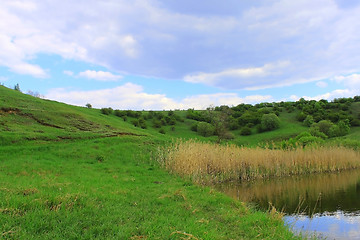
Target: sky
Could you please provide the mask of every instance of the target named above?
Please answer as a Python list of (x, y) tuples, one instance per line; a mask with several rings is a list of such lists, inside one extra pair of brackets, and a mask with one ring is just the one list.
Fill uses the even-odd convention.
[(296, 101), (300, 98), (320, 100), (360, 95), (360, 2), (356, 0), (241, 0), (130, 0), (0, 0), (0, 83), (12, 89), (16, 83), (24, 93), (29, 91), (38, 92), (45, 98), (84, 107), (88, 102), (95, 108), (110, 107), (117, 109), (148, 110), (202, 108), (223, 105), (235, 106), (242, 103), (256, 104), (262, 102)]

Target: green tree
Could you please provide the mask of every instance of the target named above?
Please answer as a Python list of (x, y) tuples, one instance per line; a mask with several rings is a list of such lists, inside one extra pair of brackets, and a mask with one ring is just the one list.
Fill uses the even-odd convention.
[(215, 130), (214, 126), (211, 125), (211, 124), (204, 122), (199, 122), (197, 125), (197, 132), (202, 136), (206, 137), (214, 135)]
[(330, 130), (333, 126), (334, 125), (331, 121), (327, 120), (321, 120), (320, 122), (312, 124), (311, 129), (311, 133), (318, 131), (325, 134), (325, 135), (329, 137), (330, 135)]
[(262, 130), (266, 131), (270, 131), (276, 129), (280, 127), (280, 119), (273, 113), (269, 113), (271, 114), (264, 114), (261, 119), (261, 126)]
[(307, 115), (303, 122), (305, 126), (310, 127), (314, 122), (314, 120), (312, 116), (311, 115)]
[(19, 84), (18, 83), (14, 86), (14, 90), (21, 92)]

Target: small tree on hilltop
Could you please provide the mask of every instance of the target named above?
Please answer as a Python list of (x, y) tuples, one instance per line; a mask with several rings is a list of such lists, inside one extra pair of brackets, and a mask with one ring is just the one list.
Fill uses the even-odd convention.
[(14, 90), (21, 92), (19, 84), (18, 83), (14, 86)]
[(85, 106), (90, 109), (92, 108), (92, 105), (89, 103), (88, 102)]

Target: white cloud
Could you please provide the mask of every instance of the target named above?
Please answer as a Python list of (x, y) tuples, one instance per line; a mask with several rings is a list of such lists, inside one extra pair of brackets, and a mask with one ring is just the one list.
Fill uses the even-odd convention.
[(359, 93), (360, 91), (360, 74), (350, 74), (352, 75), (344, 76), (337, 76), (332, 79), (336, 81), (336, 82), (344, 84), (347, 87), (351, 89), (358, 89)]
[(323, 81), (320, 81), (316, 83), (316, 87), (317, 86), (321, 88), (325, 88), (329, 85), (327, 83)]
[(262, 67), (246, 68), (230, 69), (215, 73), (201, 73), (190, 75), (185, 76), (184, 79), (186, 82), (197, 83), (203, 83), (208, 85), (217, 86), (219, 87), (228, 85), (229, 81), (237, 88), (257, 89), (267, 87), (260, 84), (268, 84), (263, 81), (259, 82), (260, 81), (249, 80), (251, 79), (255, 79), (259, 80), (270, 75), (279, 75), (284, 68), (290, 65), (290, 63), (286, 61), (273, 64), (266, 64)]
[(43, 78), (48, 77), (47, 73), (39, 66), (37, 65), (25, 63), (17, 63), (19, 64), (15, 64), (9, 67), (11, 71), (21, 74), (25, 74), (35, 76), (33, 77)]
[(311, 96), (303, 96), (304, 99), (309, 100), (316, 100), (318, 101), (322, 99), (329, 100), (333, 100), (334, 98), (351, 97), (355, 96), (360, 94), (360, 89), (355, 89), (351, 90), (347, 89), (338, 89), (324, 94), (322, 94), (315, 96), (309, 97)]
[(109, 72), (99, 71), (89, 70), (85, 70), (87, 71), (81, 72), (78, 75), (78, 76), (99, 81), (117, 81), (123, 77), (119, 75), (115, 75)]
[(170, 98), (163, 94), (150, 94), (145, 92), (142, 86), (130, 83), (126, 83), (123, 85), (115, 88), (87, 91), (83, 91), (69, 90), (61, 88), (57, 89), (52, 89), (46, 94), (46, 98), (84, 107), (86, 103), (91, 103), (95, 108), (110, 107), (117, 109), (151, 110), (174, 109), (186, 109), (190, 108), (201, 109), (205, 109), (211, 105), (219, 106), (224, 105), (235, 106), (241, 103), (247, 103), (272, 102), (273, 98), (270, 96), (253, 95), (244, 97), (243, 98), (234, 93), (225, 93), (207, 94), (190, 96), (179, 101)]
[[(360, 32), (360, 6), (356, 4), (349, 8), (343, 8), (334, 0), (271, 1), (230, 1), (229, 5), (220, 1), (211, 1), (205, 6), (189, 10), (189, 1), (170, 2), (165, 0), (141, 0), (133, 1), (119, 0), (97, 1), (76, 1), (4, 0), (0, 6), (0, 65), (22, 74), (28, 74), (38, 77), (46, 77), (46, 70), (30, 62), (40, 54), (55, 54), (67, 59), (73, 59), (101, 65), (112, 71), (139, 75), (173, 79), (180, 79), (186, 76), (184, 80), (230, 89), (257, 89), (288, 85), (306, 81), (318, 81), (327, 77), (359, 72), (360, 52), (360, 35), (355, 33)], [(292, 63), (281, 67), (283, 61)]]

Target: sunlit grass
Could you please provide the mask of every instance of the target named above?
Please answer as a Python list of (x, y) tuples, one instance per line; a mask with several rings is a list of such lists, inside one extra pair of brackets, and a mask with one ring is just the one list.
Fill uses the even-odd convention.
[(333, 172), (356, 168), (360, 168), (360, 152), (342, 147), (316, 147), (304, 149), (299, 148), (294, 150), (283, 150), (239, 147), (234, 145), (219, 145), (207, 143), (203, 143), (190, 140), (188, 141), (177, 141), (165, 149), (160, 150), (159, 160), (163, 166), (172, 172), (178, 173), (183, 176), (190, 176), (193, 180), (201, 182), (216, 182), (232, 180), (239, 180), (244, 181), (254, 179), (315, 173), (328, 172)]

